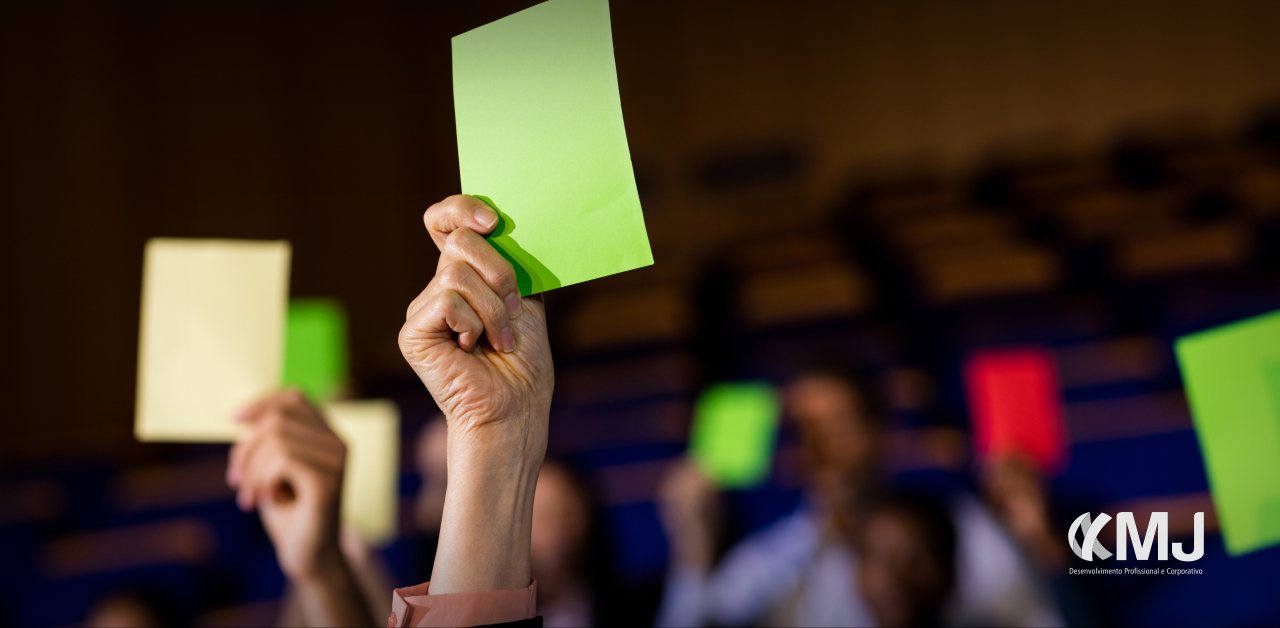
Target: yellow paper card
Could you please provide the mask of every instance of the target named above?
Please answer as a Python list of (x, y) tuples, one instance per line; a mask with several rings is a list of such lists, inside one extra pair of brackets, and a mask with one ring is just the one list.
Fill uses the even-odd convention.
[(276, 388), (280, 380), (291, 249), (287, 241), (259, 241), (155, 238), (146, 243), (139, 343), (135, 435), (140, 441), (194, 442), (231, 442), (237, 436), (234, 414), (258, 397)]
[(385, 545), (397, 536), (397, 523), (400, 419), (397, 406), (389, 400), (335, 401), (327, 406), (326, 413), (332, 428), (343, 440), (347, 447), (347, 454), (341, 508), (343, 524), (354, 529), (363, 540), (374, 546)]

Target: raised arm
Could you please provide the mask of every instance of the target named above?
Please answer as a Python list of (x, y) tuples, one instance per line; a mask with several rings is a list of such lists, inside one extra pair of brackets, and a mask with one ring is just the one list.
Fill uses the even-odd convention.
[(240, 420), (248, 425), (247, 433), (232, 449), (228, 466), (228, 483), (237, 490), (237, 503), (243, 511), (257, 508), (275, 549), (279, 565), (294, 588), (306, 625), (314, 627), (368, 625), (374, 620), (339, 546), (339, 510), (346, 448), (317, 411), (296, 390), (269, 395), (241, 413)]
[(399, 338), (401, 352), (431, 393), (447, 419), (448, 481), (439, 542), (429, 594), (525, 589), (532, 583), (529, 555), (532, 505), (537, 476), (546, 450), (549, 411), (554, 379), (542, 299), (520, 297), (514, 268), (481, 236), (495, 228), (499, 218), (486, 204), (472, 197), (458, 194), (432, 206), (424, 215), (425, 226), (441, 252), (434, 279), (410, 305)]

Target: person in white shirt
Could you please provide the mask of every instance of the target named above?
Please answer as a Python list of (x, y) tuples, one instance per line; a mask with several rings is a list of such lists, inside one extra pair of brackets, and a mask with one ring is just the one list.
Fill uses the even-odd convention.
[[(671, 551), (670, 568), (662, 604), (655, 622), (658, 627), (718, 625), (831, 626), (874, 626), (876, 620), (858, 593), (858, 554), (849, 542), (883, 482), (879, 454), (884, 448), (884, 420), (873, 390), (859, 378), (837, 368), (821, 368), (801, 374), (787, 389), (786, 412), (798, 427), (806, 482), (804, 499), (797, 511), (748, 537), (729, 550), (718, 564), (713, 564), (719, 515), (714, 487), (689, 462), (674, 467), (662, 486), (660, 510)], [(950, 501), (949, 511), (956, 530), (956, 587), (941, 620), (950, 625), (1057, 626), (1065, 625), (1031, 566), (989, 511), (973, 495), (959, 494)]]

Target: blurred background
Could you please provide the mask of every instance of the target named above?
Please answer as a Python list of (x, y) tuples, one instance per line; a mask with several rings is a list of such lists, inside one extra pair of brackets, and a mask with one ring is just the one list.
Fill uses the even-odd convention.
[[(1204, 574), (1191, 579), (1097, 577), (1083, 587), (1098, 621), (1132, 624), (1265, 624), (1280, 621), (1280, 550), (1229, 558), (1217, 534), (1207, 484), (1170, 343), (1180, 335), (1280, 307), (1280, 110), (1268, 107), (1280, 97), (1280, 4), (1261, 2), (695, 3), (615, 0), (611, 5), (621, 101), (656, 265), (546, 295), (557, 374), (549, 453), (577, 469), (595, 505), (623, 618), (649, 625), (662, 593), (668, 550), (654, 501), (664, 473), (685, 451), (693, 402), (708, 382), (747, 379), (786, 383), (815, 351), (836, 352), (866, 370), (890, 402), (889, 468), (904, 485), (972, 488), (976, 481), (960, 365), (972, 349), (1028, 344), (1047, 347), (1055, 359), (1070, 442), (1070, 463), (1047, 484), (1056, 531), (1084, 511), (1208, 511)], [(143, 244), (150, 236), (280, 238), (293, 242), (292, 296), (336, 298), (348, 310), (353, 392), (396, 400), (403, 418), (402, 537), (381, 552), (399, 587), (415, 583), (425, 540), (415, 532), (413, 500), (425, 483), (415, 463), (417, 434), (438, 411), (394, 343), (407, 305), (433, 276), (436, 252), (420, 221), (427, 205), (459, 191), (448, 39), (534, 3), (6, 3), (0, 9), (0, 279), (6, 362), (0, 460), (0, 625), (66, 625), (81, 622), (100, 596), (129, 587), (163, 592), (176, 615), (204, 626), (274, 623), (284, 583), (258, 518), (238, 512), (224, 481), (227, 446), (139, 444), (132, 436)], [(800, 501), (796, 446), (783, 431), (768, 483), (726, 495), (730, 538), (745, 536), (791, 512)]]

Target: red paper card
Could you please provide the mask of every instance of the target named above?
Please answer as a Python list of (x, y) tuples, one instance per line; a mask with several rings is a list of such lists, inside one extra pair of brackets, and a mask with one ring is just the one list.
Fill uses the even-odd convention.
[(972, 423), (975, 452), (980, 460), (999, 459), (1008, 456), (1023, 456), (1044, 472), (1058, 472), (1065, 466), (1068, 454), (1059, 388), (1052, 355), (1045, 348), (1025, 348), (976, 351), (968, 357), (964, 370), (966, 393)]

